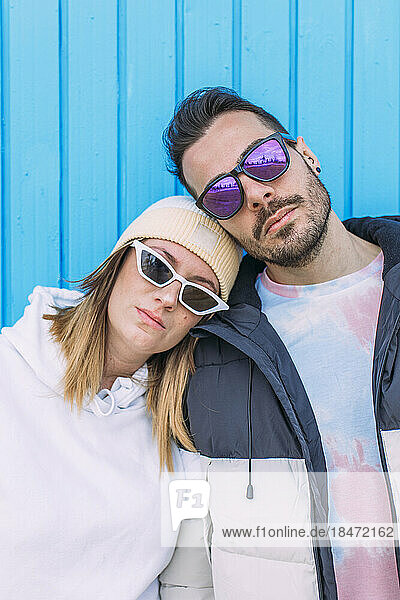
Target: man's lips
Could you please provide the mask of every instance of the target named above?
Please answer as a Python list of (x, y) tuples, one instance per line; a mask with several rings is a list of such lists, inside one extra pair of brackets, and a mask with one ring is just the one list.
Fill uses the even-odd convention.
[(277, 230), (287, 222), (289, 221), (297, 207), (284, 207), (276, 212), (273, 216), (268, 219), (265, 224), (266, 229), (265, 230), (265, 235), (272, 233)]
[(146, 309), (136, 307), (139, 316), (143, 322), (158, 330), (162, 330), (165, 329), (165, 325), (160, 317), (154, 313)]

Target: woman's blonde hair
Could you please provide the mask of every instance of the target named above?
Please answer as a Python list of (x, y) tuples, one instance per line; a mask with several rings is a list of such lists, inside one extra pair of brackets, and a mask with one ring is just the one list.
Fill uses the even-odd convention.
[[(82, 409), (87, 396), (90, 402), (99, 390), (105, 363), (107, 332), (107, 312), (109, 299), (119, 272), (130, 250), (130, 244), (125, 244), (104, 261), (98, 268), (81, 280), (76, 282), (84, 295), (77, 305), (65, 308), (56, 308), (55, 314), (44, 314), (43, 318), (51, 321), (50, 332), (54, 340), (59, 343), (66, 359), (66, 370), (63, 381), (65, 401), (73, 408)], [(147, 362), (149, 376), (148, 383), (147, 406), (152, 415), (153, 427), (153, 435), (157, 438), (160, 460), (160, 468), (166, 465), (169, 471), (173, 470), (171, 439), (175, 440), (188, 450), (196, 451), (185, 425), (183, 413), (183, 396), (189, 373), (194, 372), (194, 350), (197, 340), (188, 334), (174, 348), (161, 353), (152, 355)]]

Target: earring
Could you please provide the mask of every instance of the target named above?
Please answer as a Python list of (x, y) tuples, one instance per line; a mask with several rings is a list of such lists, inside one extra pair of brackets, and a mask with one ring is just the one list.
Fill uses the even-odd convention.
[(322, 172), (321, 171), (321, 168), (320, 167), (316, 167), (317, 174), (318, 173)]

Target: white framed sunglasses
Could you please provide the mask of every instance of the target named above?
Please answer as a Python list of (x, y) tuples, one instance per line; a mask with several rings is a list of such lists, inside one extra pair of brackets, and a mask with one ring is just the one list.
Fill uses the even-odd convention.
[(176, 280), (181, 283), (179, 298), (180, 303), (191, 312), (197, 315), (201, 316), (224, 310), (228, 310), (229, 306), (218, 296), (210, 290), (203, 286), (193, 282), (189, 281), (177, 273), (168, 261), (153, 249), (147, 246), (138, 240), (134, 240), (130, 245), (135, 248), (136, 252), (137, 269), (142, 277), (154, 285), (161, 288), (166, 286)]

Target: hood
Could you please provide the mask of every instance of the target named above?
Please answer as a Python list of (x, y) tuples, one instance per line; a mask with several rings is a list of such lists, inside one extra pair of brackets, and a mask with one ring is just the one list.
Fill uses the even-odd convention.
[(400, 216), (386, 216), (384, 217), (374, 217), (352, 218), (343, 222), (347, 230), (356, 235), (366, 240), (379, 246), (383, 252), (384, 258), (383, 279), (385, 279), (388, 272), (394, 267), (400, 263)]
[[(20, 354), (39, 380), (52, 390), (57, 395), (63, 395), (63, 389), (62, 382), (66, 366), (66, 362), (59, 345), (52, 338), (49, 331), (51, 322), (43, 319), (43, 314), (55, 314), (56, 309), (76, 305), (82, 297), (82, 293), (74, 290), (37, 286), (28, 299), (29, 303), (25, 309), (23, 316), (18, 320), (14, 326), (2, 328), (2, 333), (19, 354)], [(91, 403), (87, 402), (83, 410), (94, 413), (98, 416), (109, 416), (114, 413), (122, 411), (133, 406), (144, 405), (144, 395), (147, 388), (147, 366), (143, 365), (134, 375), (134, 378), (120, 377), (115, 380), (111, 390), (101, 390), (95, 397)]]

